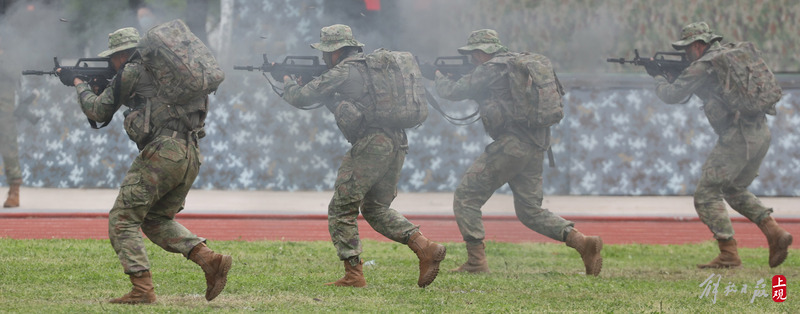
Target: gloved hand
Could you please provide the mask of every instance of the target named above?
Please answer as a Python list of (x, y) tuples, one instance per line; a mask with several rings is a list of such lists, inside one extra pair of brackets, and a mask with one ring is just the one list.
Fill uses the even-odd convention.
[(663, 75), (662, 74), (658, 67), (654, 66), (646, 66), (645, 68), (648, 75), (652, 76), (650, 77), (655, 77), (661, 75)]
[(59, 78), (64, 85), (67, 86), (74, 86), (74, 81), (75, 77), (83, 79), (82, 77), (77, 76), (72, 68), (60, 68), (59, 74)]

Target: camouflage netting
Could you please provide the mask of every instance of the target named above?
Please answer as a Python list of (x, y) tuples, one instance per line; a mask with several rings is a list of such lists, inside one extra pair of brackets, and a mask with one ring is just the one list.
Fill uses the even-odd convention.
[[(456, 48), (464, 45), (470, 30), (487, 27), (497, 28), (503, 43), (513, 50), (531, 50), (551, 57), (567, 90), (564, 120), (553, 128), (557, 169), (545, 168), (545, 194), (644, 195), (692, 195), (704, 159), (716, 139), (695, 98), (683, 105), (665, 105), (654, 96), (652, 80), (639, 68), (628, 74), (606, 75), (624, 69), (605, 62), (605, 57), (632, 57), (633, 47), (644, 53), (672, 50), (668, 44), (678, 38), (683, 23), (703, 18), (726, 40), (748, 39), (767, 52), (766, 60), (776, 69), (797, 70), (800, 29), (800, 5), (792, 1), (599, 1), (577, 0), (555, 1), (415, 1), (398, 9), (405, 14), (412, 13), (421, 20), (392, 28), (401, 32), (389, 41), (352, 24), (356, 39), (366, 44), (365, 51), (372, 51), (380, 45), (405, 47), (424, 59), (456, 54)], [(340, 160), (349, 145), (337, 129), (332, 115), (324, 109), (303, 112), (283, 102), (257, 73), (232, 70), (233, 64), (261, 64), (261, 53), (268, 53), (271, 60), (286, 55), (320, 55), (307, 45), (318, 41), (320, 26), (349, 21), (326, 16), (322, 0), (286, 1), (235, 1), (232, 43), (219, 54), (227, 77), (211, 100), (206, 137), (200, 144), (206, 158), (194, 187), (208, 189), (329, 190), (333, 185)], [(90, 129), (78, 106), (74, 89), (62, 86), (56, 78), (25, 78), (19, 98), (24, 98), (35, 90), (42, 94), (32, 111), (42, 119), (36, 126), (19, 121), (21, 163), (26, 187), (117, 187), (138, 150), (123, 132), (121, 111), (108, 127), (99, 131)], [(479, 124), (462, 127), (450, 125), (434, 111), (420, 128), (408, 131), (410, 147), (400, 184), (401, 191), (453, 191), (468, 166), (490, 141)], [(773, 134), (772, 147), (751, 190), (760, 195), (800, 195), (800, 134), (800, 88), (784, 79), (785, 95), (778, 105), (778, 116), (768, 118)], [(474, 102), (440, 102), (453, 115), (465, 115), (475, 108)], [(592, 73), (571, 78), (566, 72)], [(622, 84), (607, 84), (622, 77)], [(102, 41), (94, 51), (106, 49)], [(754, 8), (745, 13), (740, 7)], [(42, 59), (45, 66), (53, 59)]]

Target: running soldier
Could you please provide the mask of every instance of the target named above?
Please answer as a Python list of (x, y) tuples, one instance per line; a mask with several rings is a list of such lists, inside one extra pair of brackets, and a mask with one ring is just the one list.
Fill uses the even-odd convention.
[[(10, 72), (3, 66), (3, 62), (9, 62), (9, 60), (4, 60), (0, 59), (0, 154), (2, 158), (6, 179), (9, 186), (8, 196), (3, 205), (4, 208), (18, 207), (20, 204), (19, 191), (22, 181), (22, 174), (20, 166), (17, 139), (18, 134), (16, 122), (14, 115), (14, 88), (16, 84)], [(0, 58), (3, 58), (3, 49), (0, 49)]]
[[(206, 239), (197, 236), (173, 219), (182, 209), (187, 195), (198, 173), (201, 162), (197, 141), (207, 112), (207, 96), (199, 97), (186, 104), (169, 104), (156, 97), (157, 83), (151, 70), (146, 68), (136, 47), (140, 39), (137, 29), (128, 27), (109, 34), (109, 49), (100, 53), (100, 57), (109, 57), (118, 73), (101, 94), (96, 95), (89, 84), (78, 77), (68, 68), (59, 69), (61, 82), (67, 85), (76, 87), (79, 103), (84, 114), (91, 120), (99, 122), (109, 122), (121, 105), (127, 106), (125, 128), (130, 138), (135, 141), (140, 150), (122, 182), (119, 194), (109, 214), (109, 239), (120, 261), (133, 286), (130, 292), (109, 302), (126, 304), (151, 303), (156, 301), (149, 262), (140, 230), (153, 242), (169, 252), (180, 253), (200, 266), (205, 274), (207, 284), (205, 298), (210, 301), (220, 294), (227, 282), (227, 274), (232, 264), (232, 257), (215, 253), (206, 246)], [(141, 131), (150, 127), (149, 133)]]
[(317, 103), (324, 103), (336, 118), (337, 124), (344, 135), (353, 146), (345, 155), (339, 168), (334, 188), (334, 194), (328, 208), (329, 230), (339, 258), (344, 262), (345, 276), (327, 285), (362, 287), (366, 286), (360, 255), (362, 251), (357, 224), (359, 209), (366, 220), (375, 230), (391, 240), (408, 245), (419, 259), (419, 271), (418, 286), (424, 287), (432, 283), (438, 274), (439, 265), (446, 255), (445, 247), (429, 240), (419, 231), (419, 227), (413, 224), (397, 211), (389, 207), (396, 195), (399, 178), (408, 148), (406, 135), (403, 128), (390, 128), (380, 124), (366, 121), (365, 116), (378, 105), (376, 96), (369, 93), (376, 90), (369, 84), (380, 78), (369, 78), (365, 55), (362, 51), (363, 44), (355, 40), (349, 26), (339, 24), (321, 28), (320, 43), (312, 44), (312, 48), (322, 51), (324, 61), (330, 70), (302, 86), (288, 76), (284, 77), (284, 92), (283, 99), (294, 107), (305, 108)]
[[(781, 91), (773, 75), (761, 58), (757, 50), (749, 43), (739, 43), (721, 44), (722, 36), (713, 33), (705, 22), (695, 22), (682, 28), (682, 38), (671, 45), (677, 50), (684, 50), (691, 64), (676, 78), (656, 75), (656, 94), (665, 103), (674, 105), (695, 94), (704, 102), (703, 109), (714, 131), (720, 137), (702, 167), (702, 173), (694, 194), (694, 206), (702, 222), (707, 225), (718, 243), (720, 254), (709, 263), (696, 265), (700, 268), (724, 268), (737, 267), (741, 265), (734, 233), (723, 199), (735, 210), (757, 225), (766, 236), (769, 246), (769, 267), (776, 267), (786, 259), (793, 237), (778, 225), (770, 215), (773, 210), (764, 206), (747, 188), (757, 176), (759, 168), (770, 146), (771, 134), (767, 124), (766, 114), (776, 114), (774, 106), (781, 97)], [(743, 91), (740, 83), (744, 79), (759, 87), (749, 91)]]
[(544, 154), (550, 146), (550, 127), (532, 127), (510, 114), (512, 106), (516, 106), (510, 79), (510, 64), (521, 54), (511, 53), (501, 43), (495, 30), (483, 29), (471, 33), (466, 46), (457, 49), (460, 54), (471, 56), (472, 62), (477, 65), (473, 72), (455, 81), (440, 72), (436, 72), (436, 89), (441, 97), (451, 100), (473, 99), (478, 103), (481, 120), (486, 131), (494, 141), (486, 147), (484, 153), (469, 167), (456, 190), (454, 197), (454, 211), (459, 228), (466, 245), (468, 256), (467, 262), (452, 271), (477, 273), (490, 271), (485, 253), (485, 233), (481, 215), (481, 208), (497, 189), (507, 182), (513, 193), (515, 211), (520, 221), (528, 228), (557, 241), (562, 241), (579, 252), (585, 267), (586, 274), (597, 276), (602, 269), (602, 238), (595, 236), (586, 236), (574, 228), (574, 224), (541, 207), (543, 196), (542, 177)]

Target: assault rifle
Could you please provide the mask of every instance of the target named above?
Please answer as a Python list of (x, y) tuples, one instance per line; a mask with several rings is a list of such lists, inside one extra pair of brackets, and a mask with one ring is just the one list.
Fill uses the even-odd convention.
[(76, 62), (75, 66), (61, 66), (57, 57), (54, 57), (54, 67), (52, 71), (23, 70), (21, 75), (48, 75), (59, 76), (59, 72), (55, 72), (58, 68), (71, 69), (76, 76), (89, 83), (91, 86), (99, 88), (98, 93), (103, 91), (108, 85), (111, 79), (116, 75), (117, 71), (114, 69), (110, 58), (102, 58), (98, 57), (88, 58), (81, 58)]
[(422, 63), (417, 60), (422, 76), (430, 80), (435, 80), (435, 72), (437, 70), (446, 75), (450, 74), (456, 79), (468, 74), (474, 70), (476, 66), (469, 61), (468, 56), (451, 56), (437, 57), (433, 63)]
[(623, 64), (629, 63), (639, 66), (644, 66), (648, 74), (654, 77), (661, 74), (671, 82), (678, 77), (681, 72), (691, 64), (684, 52), (656, 52), (652, 58), (641, 58), (637, 49), (634, 50), (635, 56), (633, 60), (626, 60), (623, 58), (607, 58), (607, 62)]
[(274, 84), (267, 77), (265, 73), (269, 73), (276, 81), (283, 82), (283, 77), (287, 75), (300, 79), (301, 82), (306, 83), (319, 76), (323, 73), (328, 70), (328, 66), (320, 64), (318, 56), (287, 56), (282, 63), (270, 63), (266, 54), (262, 54), (263, 62), (261, 66), (234, 66), (234, 70), (261, 71), (272, 87), (275, 92), (282, 96), (282, 94)]

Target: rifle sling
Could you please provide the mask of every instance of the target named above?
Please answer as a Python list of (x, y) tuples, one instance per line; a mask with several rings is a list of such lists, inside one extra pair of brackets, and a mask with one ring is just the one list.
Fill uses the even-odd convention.
[[(113, 91), (114, 103), (114, 107), (117, 108), (120, 102), (121, 79), (122, 71), (124, 68), (124, 63), (115, 76), (114, 81)], [(87, 118), (92, 129), (100, 129), (106, 127), (113, 119), (113, 117), (107, 121), (103, 122), (103, 124), (98, 127), (96, 121)]]
[[(284, 93), (282, 92), (283, 90), (277, 87), (272, 81), (265, 73), (266, 72), (262, 72), (262, 74), (271, 86), (273, 90), (279, 97), (283, 98)], [(306, 110), (311, 110), (319, 108), (325, 105), (321, 103), (319, 104), (318, 104), (306, 107), (298, 107), (299, 109)]]
[[(479, 113), (479, 109), (465, 117), (461, 118), (452, 117), (443, 111), (440, 106), (438, 102), (431, 94), (429, 90), (425, 87), (426, 97), (430, 105), (437, 111), (450, 123), (456, 125), (469, 125), (479, 120), (477, 117)], [(471, 119), (471, 121), (467, 121)]]

